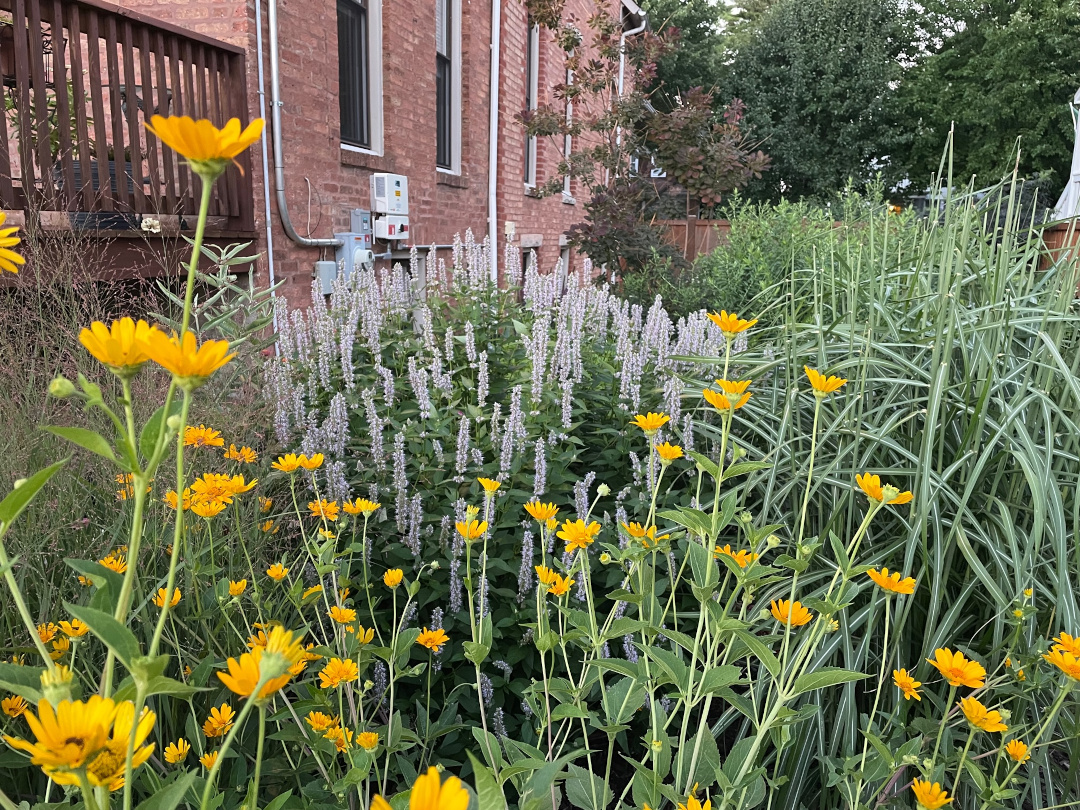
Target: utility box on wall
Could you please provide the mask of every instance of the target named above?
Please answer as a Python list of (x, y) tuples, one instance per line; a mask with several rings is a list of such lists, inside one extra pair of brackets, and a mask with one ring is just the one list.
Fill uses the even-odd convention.
[(335, 256), (337, 265), (346, 280), (350, 280), (354, 271), (363, 265), (373, 261), (373, 241), (372, 218), (371, 212), (365, 209), (353, 209), (350, 214), (351, 232), (335, 233), (334, 237), (343, 243), (341, 247), (337, 248)]
[(397, 240), (409, 238), (409, 217), (392, 215), (380, 216), (375, 221), (375, 238), (382, 240)]
[(372, 205), (372, 211), (377, 214), (383, 214), (408, 215), (408, 180), (406, 176), (388, 173), (374, 173), (370, 178)]

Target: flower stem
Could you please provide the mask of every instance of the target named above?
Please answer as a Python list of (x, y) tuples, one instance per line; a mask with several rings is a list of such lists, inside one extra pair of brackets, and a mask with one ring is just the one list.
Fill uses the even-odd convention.
[(234, 740), (236, 735), (255, 705), (256, 697), (265, 685), (265, 677), (260, 677), (259, 681), (244, 705), (235, 723), (218, 751), (218, 755), (212, 768), (207, 777), (200, 803), (200, 810), (207, 810), (210, 800), (210, 792), (215, 786), (217, 777), (226, 754)]
[(942, 719), (939, 728), (932, 757), (930, 762), (935, 763), (940, 746), (940, 744), (944, 729), (947, 723), (951, 707), (956, 694), (957, 686), (950, 686), (949, 696), (946, 701)]
[(954, 793), (959, 785), (961, 776), (963, 771), (963, 766), (975, 734), (975, 730), (973, 727), (970, 731), (962, 752), (958, 763), (956, 775), (953, 782), (954, 788)]
[(209, 205), (213, 186), (213, 181), (201, 176), (202, 185), (200, 206), (192, 250), (186, 287), (184, 307), (180, 334), (181, 338), (188, 330), (191, 313), (196, 274), (202, 247)]
[(166, 620), (171, 608), (171, 595), (174, 591), (181, 544), (184, 533), (184, 523), (185, 511), (183, 507), (184, 474), (184, 428), (187, 424), (191, 395), (185, 391), (182, 399), (179, 429), (177, 439), (177, 505), (170, 565), (166, 583), (166, 599), (160, 613), (148, 654), (151, 658), (155, 656), (164, 630)]
[(266, 706), (259, 704), (259, 725), (255, 767), (253, 779), (251, 806), (245, 810), (257, 810), (258, 804), (258, 794), (264, 750), (266, 723)]
[(3, 576), (22, 619), (30, 634), (31, 638), (49, 671), (55, 670), (55, 665), (47, 649), (41, 640), (17, 582), (12, 571), (12, 566), (7, 554), (2, 538), (7, 534), (8, 525), (3, 525), (0, 535), (0, 570), (4, 570)]

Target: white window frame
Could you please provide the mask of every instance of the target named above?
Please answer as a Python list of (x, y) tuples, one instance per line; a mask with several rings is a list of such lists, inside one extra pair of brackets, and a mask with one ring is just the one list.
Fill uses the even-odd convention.
[(340, 148), (345, 151), (380, 156), (384, 155), (383, 106), (383, 37), (382, 10), (383, 0), (368, 0), (369, 53), (368, 58), (369, 83), (370, 147), (366, 148), (340, 141)]
[[(571, 174), (565, 173), (563, 179), (562, 197), (564, 203), (573, 203), (574, 199), (571, 192)], [(564, 160), (569, 163), (572, 153), (572, 136), (568, 133), (564, 136), (563, 155)], [(566, 121), (567, 125), (571, 125), (573, 118), (573, 106), (572, 101), (568, 99), (566, 103)], [(574, 78), (573, 71), (567, 68), (566, 73), (566, 82), (567, 86), (572, 86)]]
[[(540, 26), (535, 24), (527, 30), (526, 77), (528, 100), (527, 109), (533, 111), (539, 108), (539, 68), (540, 46)], [(535, 135), (526, 138), (525, 147), (525, 157), (528, 171), (523, 183), (526, 189), (535, 189), (537, 184), (538, 139)]]
[(437, 172), (450, 175), (460, 175), (462, 171), (461, 167), (462, 147), (462, 35), (461, 30), (462, 8), (461, 0), (446, 0), (451, 16), (451, 134), (451, 167), (436, 166)]

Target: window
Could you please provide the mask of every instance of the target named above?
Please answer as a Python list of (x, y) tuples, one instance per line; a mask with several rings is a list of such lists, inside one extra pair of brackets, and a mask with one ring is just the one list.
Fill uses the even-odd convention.
[[(538, 108), (538, 94), (539, 84), (538, 79), (540, 26), (536, 26), (530, 17), (527, 22), (526, 55), (526, 86), (525, 109), (532, 112)], [(527, 187), (535, 187), (536, 181), (537, 138), (533, 136), (526, 139), (524, 162), (524, 182)]]
[(568, 284), (569, 270), (571, 258), (571, 248), (567, 245), (563, 245), (560, 250), (560, 290), (563, 294), (568, 290)]
[(460, 23), (459, 16), (460, 0), (436, 0), (436, 163), (438, 168), (455, 173), (460, 172), (460, 150), (461, 128), (460, 120), (461, 98)]
[[(562, 192), (564, 202), (573, 202), (571, 191), (571, 176), (569, 172), (564, 175)], [(569, 163), (572, 153), (572, 136), (568, 133), (564, 136), (563, 155), (564, 160)], [(566, 106), (566, 122), (568, 126), (572, 124), (573, 116), (573, 106), (571, 101), (567, 99)], [(566, 74), (566, 84), (568, 87), (573, 85), (574, 75), (572, 70), (567, 69)], [(574, 51), (570, 51), (570, 57), (574, 55)]]
[(337, 0), (339, 75), (339, 100), (341, 131), (341, 139), (345, 143), (364, 148), (371, 148), (371, 81), (369, 62), (369, 15), (368, 0)]

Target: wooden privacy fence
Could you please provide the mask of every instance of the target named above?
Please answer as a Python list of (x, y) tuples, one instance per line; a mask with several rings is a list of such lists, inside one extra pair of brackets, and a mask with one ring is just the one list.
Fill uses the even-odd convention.
[[(668, 240), (682, 251), (684, 258), (691, 261), (701, 255), (710, 253), (726, 240), (731, 228), (729, 220), (688, 219), (684, 220), (657, 220), (654, 224), (664, 232)], [(1047, 249), (1047, 254), (1040, 263), (1043, 269), (1059, 258), (1070, 255), (1075, 256), (1080, 243), (1080, 223), (1073, 221), (1050, 225), (1042, 230), (1041, 234)]]
[[(109, 229), (131, 227), (143, 216), (179, 216), (180, 228), (193, 227), (198, 207), (198, 185), (186, 164), (144, 128), (154, 114), (205, 117), (220, 125), (230, 117), (247, 118), (244, 50), (97, 0), (0, 0), (0, 66), (6, 110), (5, 126), (0, 126), (0, 204), (4, 209), (45, 212), (65, 212), (78, 227)], [(214, 188), (210, 212), (226, 230), (248, 231), (253, 228), (253, 201), (249, 152), (239, 158), (244, 171), (232, 166)]]
[(712, 252), (725, 238), (730, 229), (729, 221), (723, 220), (684, 219), (686, 220), (658, 220), (654, 223), (662, 232), (666, 232), (668, 240), (679, 248), (685, 258), (691, 261), (698, 256)]

